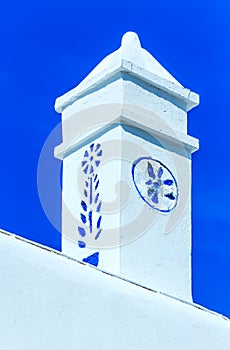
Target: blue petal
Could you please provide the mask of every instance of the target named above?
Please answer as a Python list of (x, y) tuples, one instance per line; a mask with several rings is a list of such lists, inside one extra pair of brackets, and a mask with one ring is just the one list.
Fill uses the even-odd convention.
[(97, 154), (97, 156), (102, 156), (102, 150), (100, 150)]
[(158, 178), (160, 179), (163, 174), (163, 170), (161, 166), (158, 170)]
[(84, 157), (88, 157), (89, 155), (87, 150), (86, 149), (84, 156)]
[(80, 227), (78, 227), (78, 231), (81, 236), (84, 237), (86, 234), (86, 232), (84, 228)]
[(94, 170), (92, 165), (91, 165), (89, 173), (93, 173)]
[(99, 193), (97, 193), (97, 194), (94, 201), (95, 205), (97, 202), (99, 197)]
[(90, 149), (92, 153), (94, 147), (94, 143), (90, 145)]
[(95, 148), (95, 152), (99, 149), (101, 145), (99, 144), (97, 144)]
[(150, 180), (144, 183), (147, 185), (151, 185), (152, 184), (152, 180)]
[(101, 201), (97, 207), (96, 212), (100, 212), (102, 202)]
[(164, 181), (165, 186), (166, 185), (171, 186), (173, 184), (173, 180), (167, 179)]
[(153, 203), (157, 204), (158, 202), (158, 193), (156, 190), (155, 192), (151, 199), (152, 199)]
[(155, 191), (155, 190), (151, 188), (152, 189), (148, 189), (148, 196), (151, 196)]
[(81, 213), (80, 215), (81, 217), (82, 222), (85, 223), (86, 223), (86, 216), (85, 215)]
[(87, 174), (88, 168), (88, 164), (84, 170), (83, 170), (85, 174)]
[(96, 166), (98, 167), (100, 163), (100, 161), (95, 161)]
[(100, 216), (97, 222), (97, 227), (99, 230), (100, 227), (102, 216)]
[(82, 241), (78, 241), (78, 246), (81, 248), (85, 248), (86, 247), (86, 243)]
[(98, 180), (95, 186), (95, 190), (97, 190), (99, 184), (99, 180)]
[(155, 179), (155, 176), (154, 171), (152, 166), (148, 161), (148, 173), (151, 178)]
[(84, 211), (87, 211), (87, 205), (86, 204), (82, 199), (81, 204), (81, 205)]
[(169, 198), (171, 200), (175, 200), (176, 199), (174, 195), (172, 194), (174, 193), (168, 193), (170, 194), (165, 194), (165, 197)]

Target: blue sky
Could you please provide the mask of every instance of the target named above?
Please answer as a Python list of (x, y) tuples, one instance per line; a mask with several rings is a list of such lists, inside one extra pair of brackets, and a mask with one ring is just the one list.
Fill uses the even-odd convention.
[[(0, 227), (24, 237), (60, 250), (60, 233), (55, 230), (46, 217), (41, 206), (37, 190), (37, 166), (41, 150), (46, 139), (52, 130), (60, 122), (60, 117), (53, 109), (55, 98), (77, 85), (94, 67), (105, 56), (119, 47), (122, 35), (129, 30), (136, 31), (140, 37), (143, 46), (183, 85), (200, 94), (202, 104), (189, 113), (189, 133), (200, 139), (201, 149), (194, 155), (193, 162), (193, 295), (196, 302), (226, 315), (230, 317), (230, 234), (229, 191), (230, 166), (229, 147), (229, 96), (230, 28), (229, 23), (230, 5), (227, 1), (195, 0), (191, 2), (179, 0), (159, 2), (154, 0), (130, 1), (73, 1), (45, 0), (27, 2), (26, 0), (1, 3), (1, 45), (0, 68), (1, 90), (1, 142), (3, 151), (1, 155), (1, 194)], [(53, 208), (55, 215), (60, 216), (60, 195), (54, 195)], [(56, 134), (57, 144), (61, 139), (60, 134)]]

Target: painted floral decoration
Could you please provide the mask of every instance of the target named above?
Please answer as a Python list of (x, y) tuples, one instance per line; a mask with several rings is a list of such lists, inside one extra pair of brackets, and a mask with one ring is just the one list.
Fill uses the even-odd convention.
[[(101, 162), (102, 152), (101, 146), (98, 142), (97, 144), (92, 143), (89, 148), (85, 151), (82, 162), (81, 161), (82, 170), (85, 176), (85, 186), (83, 191), (84, 197), (81, 201), (82, 212), (80, 213), (80, 217), (82, 224), (81, 226), (78, 226), (78, 233), (80, 237), (78, 241), (78, 246), (85, 249), (86, 245), (85, 239), (88, 234), (94, 235), (95, 240), (99, 239), (102, 230), (101, 226), (102, 216), (100, 213), (102, 203), (100, 199), (99, 188), (99, 180), (97, 170)], [(88, 262), (97, 267), (99, 258), (99, 253), (96, 253), (91, 256), (82, 260)], [(95, 222), (95, 225), (92, 223)]]
[(178, 196), (178, 192), (177, 183), (173, 175), (169, 169), (164, 165), (160, 162), (149, 157), (143, 157), (134, 162), (132, 170), (132, 174), (134, 183), (138, 192), (143, 200), (150, 206), (154, 209), (160, 211), (164, 212), (168, 212), (174, 209), (177, 203)]

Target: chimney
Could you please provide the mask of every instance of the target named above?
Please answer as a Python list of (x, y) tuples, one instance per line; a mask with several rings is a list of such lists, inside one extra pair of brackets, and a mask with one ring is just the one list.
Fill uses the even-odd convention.
[(121, 47), (102, 60), (88, 76), (76, 87), (57, 99), (55, 106), (56, 111), (62, 114), (62, 130), (63, 142), (55, 148), (55, 156), (63, 161), (62, 220), (62, 249), (63, 253), (113, 274), (119, 275), (136, 283), (188, 301), (192, 301), (191, 288), (191, 154), (198, 149), (198, 140), (187, 134), (187, 112), (199, 104), (199, 96), (181, 85), (149, 52), (142, 48), (137, 34), (129, 32), (123, 36)]

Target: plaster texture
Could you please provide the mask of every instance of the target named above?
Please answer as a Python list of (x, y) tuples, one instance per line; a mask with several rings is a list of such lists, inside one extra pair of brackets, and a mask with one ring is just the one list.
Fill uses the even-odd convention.
[(1, 312), (0, 325), (1, 329), (0, 348), (6, 350), (60, 350), (93, 349), (97, 350), (118, 349), (125, 349), (192, 350), (230, 350), (230, 324), (229, 320), (220, 315), (211, 312), (199, 306), (183, 302), (109, 274), (69, 258), (60, 253), (24, 240), (19, 237), (5, 233), (0, 233), (0, 269), (1, 281), (0, 304)]

